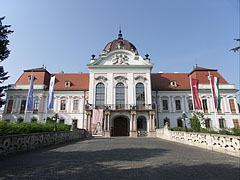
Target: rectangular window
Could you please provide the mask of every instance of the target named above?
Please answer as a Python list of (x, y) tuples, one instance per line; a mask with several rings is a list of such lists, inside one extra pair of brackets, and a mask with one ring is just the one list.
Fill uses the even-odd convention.
[(181, 101), (179, 100), (175, 100), (176, 109), (177, 111), (181, 110)]
[(210, 128), (211, 127), (210, 124), (210, 119), (205, 119), (205, 126), (206, 128)]
[(61, 100), (61, 105), (60, 110), (66, 110), (66, 100)]
[(193, 103), (191, 99), (189, 99), (188, 102), (188, 107), (191, 112), (193, 109)]
[(25, 113), (26, 101), (27, 100), (22, 100), (21, 103), (20, 110), (20, 114), (24, 114)]
[(232, 113), (236, 113), (235, 105), (234, 100), (235, 99), (231, 99), (229, 100), (230, 108)]
[(168, 100), (162, 100), (163, 106), (163, 110), (168, 110)]
[(77, 128), (77, 121), (79, 120), (72, 120), (73, 127), (74, 129)]
[(226, 120), (222, 119), (219, 119), (219, 127), (221, 128), (225, 128), (225, 122), (224, 121)]
[(208, 113), (207, 99), (203, 99), (202, 101), (204, 113)]
[(79, 101), (78, 100), (74, 100), (73, 105), (73, 110), (78, 110), (78, 106), (79, 102), (78, 104)]
[(38, 113), (39, 105), (39, 100), (37, 99), (35, 100), (34, 100), (33, 113)]
[(233, 119), (233, 122), (234, 128), (239, 128), (240, 126), (239, 127), (239, 123), (238, 119)]
[(8, 104), (6, 114), (11, 114), (12, 112), (13, 104), (13, 100), (8, 100)]

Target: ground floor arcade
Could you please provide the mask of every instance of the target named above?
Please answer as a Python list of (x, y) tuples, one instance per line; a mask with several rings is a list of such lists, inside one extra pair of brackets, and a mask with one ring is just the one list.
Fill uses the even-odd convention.
[[(156, 130), (155, 121), (155, 111), (147, 110), (149, 111), (115, 111), (107, 110), (103, 112), (103, 120), (102, 127), (103, 131), (102, 134), (104, 137), (117, 136), (123, 136), (138, 137), (142, 136), (155, 137), (156, 133), (155, 128)], [(86, 128), (89, 133), (93, 133), (94, 131), (92, 127), (93, 118), (92, 111), (87, 111), (86, 113), (87, 117), (86, 122)]]

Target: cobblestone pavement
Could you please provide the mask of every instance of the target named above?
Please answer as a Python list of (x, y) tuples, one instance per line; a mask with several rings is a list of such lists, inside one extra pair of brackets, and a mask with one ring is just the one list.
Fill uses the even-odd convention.
[(236, 179), (240, 180), (240, 171), (239, 158), (198, 148), (170, 142), (155, 138), (135, 138), (120, 137), (116, 138), (110, 138), (106, 139), (100, 138), (87, 139), (59, 145), (44, 148), (29, 152), (22, 153), (9, 156), (0, 159), (0, 180), (16, 179), (17, 180), (30, 180), (34, 179), (38, 180), (45, 179), (91, 179), (98, 180), (96, 179), (112, 180), (119, 179), (123, 180), (128, 179), (185, 179)]

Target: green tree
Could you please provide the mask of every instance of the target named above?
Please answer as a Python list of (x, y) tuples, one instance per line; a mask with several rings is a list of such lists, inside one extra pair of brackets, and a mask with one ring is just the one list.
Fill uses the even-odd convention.
[[(1, 17), (0, 20), (0, 62), (1, 62), (7, 59), (10, 53), (10, 51), (7, 46), (9, 45), (8, 35), (12, 33), (14, 32), (8, 28), (12, 26), (10, 25), (3, 25), (2, 22), (5, 18), (6, 17)], [(9, 73), (7, 72), (5, 72), (3, 66), (0, 66), (0, 84), (1, 84), (6, 80), (10, 77), (6, 75)], [(5, 102), (6, 101), (2, 98), (5, 96), (4, 90), (8, 87), (6, 86), (1, 86), (0, 89), (0, 108)]]
[(191, 127), (194, 132), (200, 132), (201, 128), (201, 125), (203, 125), (205, 121), (204, 120), (204, 114), (200, 112), (195, 112), (194, 114), (190, 119), (190, 123)]
[[(238, 46), (232, 49), (230, 50), (236, 52), (240, 49), (240, 46)], [(233, 39), (235, 40), (239, 42), (240, 42), (240, 39)]]

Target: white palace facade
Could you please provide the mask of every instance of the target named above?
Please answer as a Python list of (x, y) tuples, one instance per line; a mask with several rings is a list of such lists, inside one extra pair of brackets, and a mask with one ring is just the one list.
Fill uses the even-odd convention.
[[(2, 119), (9, 122), (45, 122), (46, 117), (51, 117), (57, 112), (59, 116), (58, 122), (68, 124), (72, 124), (78, 128), (85, 129), (91, 132), (92, 117), (94, 109), (103, 109), (103, 117), (102, 134), (107, 137), (112, 136), (129, 136), (133, 137), (142, 136), (155, 136), (156, 128), (162, 128), (167, 121), (170, 127), (184, 126), (182, 116), (184, 111), (189, 119), (192, 116), (193, 108), (189, 76), (199, 80), (199, 96), (201, 101), (207, 127), (217, 129), (239, 127), (239, 110), (237, 100), (237, 91), (233, 84), (229, 84), (219, 73), (216, 69), (212, 69), (196, 67), (190, 73), (152, 73), (153, 63), (152, 65), (147, 54), (145, 58), (139, 55), (135, 46), (128, 41), (123, 39), (120, 31), (117, 39), (112, 41), (106, 45), (101, 55), (97, 58), (93, 55), (88, 66), (89, 73), (50, 73), (44, 68), (40, 68), (25, 70), (16, 83), (9, 85), (7, 92), (6, 103)], [(214, 109), (213, 104), (208, 77), (209, 71), (212, 75), (220, 78), (221, 109), (216, 113)], [(34, 75), (34, 108), (33, 112), (25, 113), (27, 96), (31, 75)], [(47, 111), (46, 108), (50, 77), (55, 75), (54, 107), (53, 111)], [(187, 126), (190, 127), (188, 119)]]

